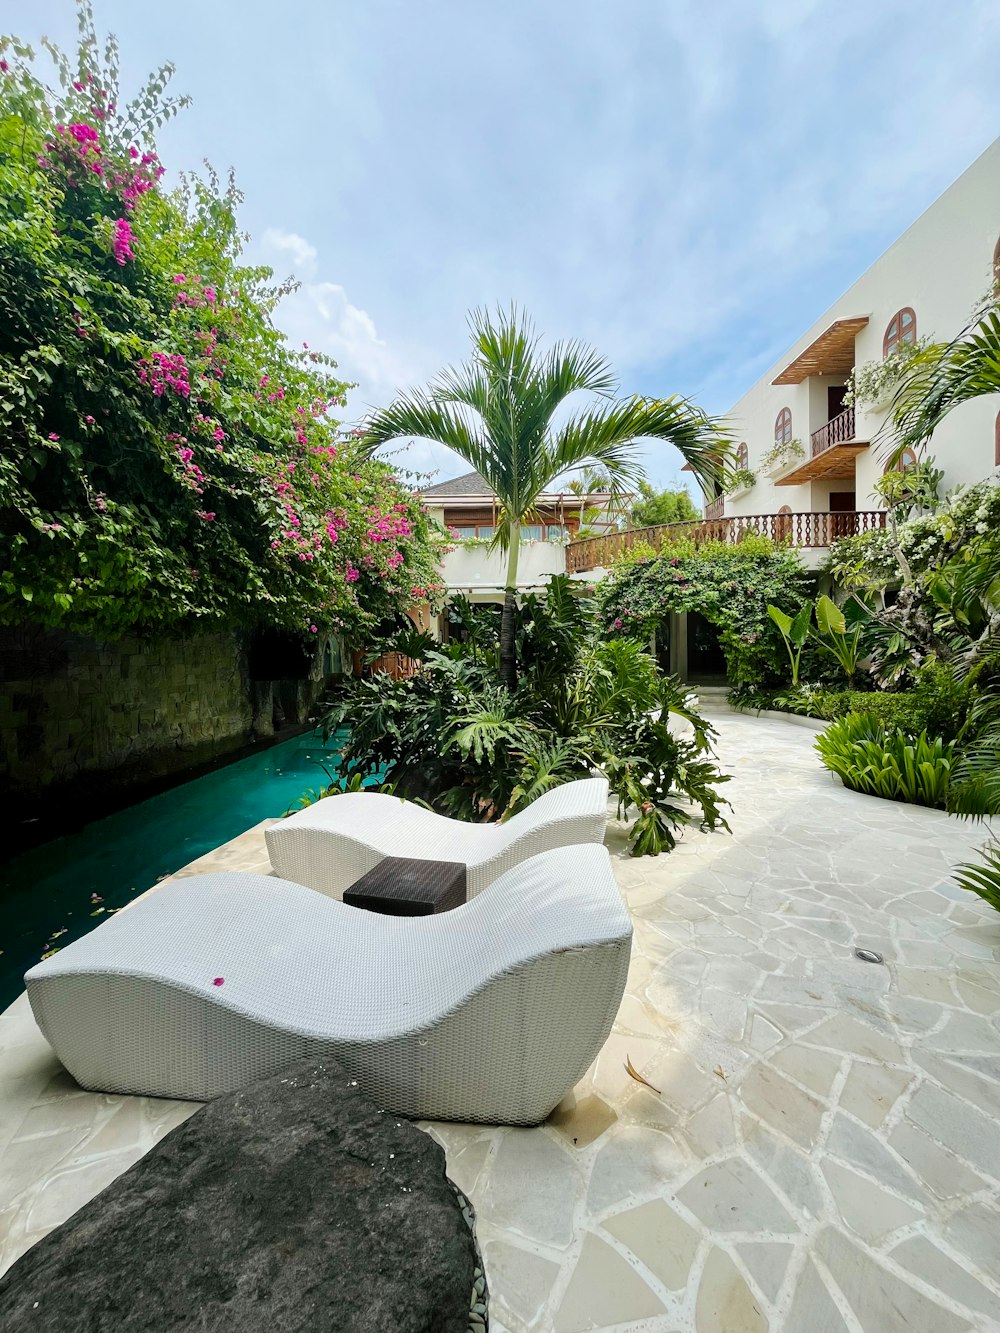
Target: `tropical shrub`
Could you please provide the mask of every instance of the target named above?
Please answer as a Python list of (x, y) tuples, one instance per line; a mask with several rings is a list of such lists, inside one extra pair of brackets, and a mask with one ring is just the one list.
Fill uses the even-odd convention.
[(949, 779), (954, 761), (954, 744), (919, 733), (915, 738), (895, 730), (887, 730), (869, 715), (852, 713), (832, 723), (816, 740), (816, 748), (825, 766), (840, 777), (845, 786), (864, 794), (938, 808), (945, 808)]
[(978, 863), (964, 863), (955, 869), (955, 881), (962, 887), (976, 894), (996, 911), (1000, 911), (1000, 842), (994, 842), (981, 849), (982, 862)]
[(73, 61), (50, 45), (60, 85), (52, 91), (36, 76), (32, 49), (11, 37), (0, 38), (0, 477), (0, 623), (34, 622), (104, 636), (217, 623), (266, 623), (308, 634), (332, 627), (361, 632), (400, 603), (420, 600), (440, 586), (431, 529), (416, 500), (384, 463), (366, 462), (333, 417), (347, 393), (331, 359), (305, 347), (293, 350), (271, 321), (285, 287), (273, 284), (271, 270), (243, 263), (237, 188), (208, 174), (167, 192), (153, 138), (155, 129), (184, 103), (163, 94), (173, 68), (165, 65), (130, 104), (120, 98), (114, 41), (100, 54), (88, 3), (81, 6), (81, 47)]
[(701, 515), (686, 489), (656, 491), (646, 479), (639, 479), (636, 497), (628, 516), (627, 527), (636, 528), (667, 525), (698, 520)]
[(779, 602), (794, 616), (811, 598), (815, 579), (804, 569), (797, 551), (750, 533), (738, 543), (710, 542), (698, 545), (683, 539), (665, 544), (656, 558), (629, 566), (619, 564), (598, 591), (600, 611), (607, 633), (635, 637), (647, 642), (667, 613), (697, 611), (718, 628), (730, 683), (735, 686), (778, 684), (787, 677), (782, 639), (766, 608)]
[[(529, 596), (518, 610), (516, 630), (520, 677), (515, 691), (502, 688), (499, 673), (499, 627), (496, 617), (478, 620), (474, 637), (423, 653), (421, 669), (412, 678), (394, 682), (383, 676), (345, 683), (324, 722), (328, 734), (347, 722), (352, 730), (342, 753), (338, 779), (352, 783), (379, 775), (399, 796), (419, 800), (452, 817), (475, 821), (508, 817), (551, 788), (598, 771), (607, 776), (622, 819), (635, 812), (630, 838), (632, 855), (655, 854), (674, 846), (676, 830), (693, 819), (708, 828), (726, 827), (717, 787), (726, 780), (712, 758), (710, 725), (694, 711), (684, 687), (662, 672), (640, 643), (623, 639), (599, 640), (592, 609), (573, 595), (568, 578), (553, 578), (546, 597)], [(671, 723), (686, 722), (690, 735), (678, 735)]]

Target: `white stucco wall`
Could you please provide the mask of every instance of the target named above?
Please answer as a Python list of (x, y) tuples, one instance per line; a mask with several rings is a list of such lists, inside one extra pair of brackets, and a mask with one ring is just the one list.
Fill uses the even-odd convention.
[[(506, 579), (507, 557), (484, 546), (458, 546), (443, 558), (442, 576), (447, 588), (464, 592), (503, 589)], [(520, 547), (517, 580), (518, 587), (526, 589), (543, 584), (553, 575), (566, 573), (565, 546), (556, 543), (540, 542), (523, 542)]]
[[(856, 338), (856, 365), (882, 358), (883, 335), (892, 316), (904, 306), (914, 308), (918, 334), (941, 342), (957, 335), (968, 322), (973, 307), (989, 290), (994, 249), (1000, 232), (1000, 142), (999, 138), (735, 404), (727, 416), (736, 441), (747, 441), (750, 467), (758, 476), (754, 488), (736, 497), (725, 497), (725, 515), (776, 513), (786, 503), (794, 511), (826, 509), (830, 490), (851, 490), (850, 481), (816, 481), (797, 486), (777, 486), (763, 473), (758, 461), (772, 447), (775, 418), (785, 405), (791, 409), (794, 435), (809, 452), (809, 435), (827, 422), (827, 386), (844, 381), (833, 377), (811, 377), (798, 385), (773, 385), (772, 380), (835, 320), (868, 315), (869, 323)], [(968, 403), (949, 415), (935, 434), (928, 451), (945, 474), (943, 490), (983, 479), (994, 470), (996, 417), (1000, 407), (1000, 394)], [(879, 508), (871, 489), (884, 468), (884, 446), (878, 445), (858, 455), (855, 478), (856, 509)], [(884, 419), (884, 413), (859, 410), (856, 435), (860, 439), (871, 439)]]

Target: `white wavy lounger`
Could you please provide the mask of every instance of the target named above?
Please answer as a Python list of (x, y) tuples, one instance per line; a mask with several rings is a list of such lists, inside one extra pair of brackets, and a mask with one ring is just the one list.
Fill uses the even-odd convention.
[(333, 1056), (381, 1107), (408, 1116), (510, 1124), (537, 1124), (581, 1077), (607, 1039), (623, 993), (631, 950), (631, 922), (603, 847), (577, 846), (541, 854), (513, 870), (469, 904), (451, 912), (419, 918), (399, 918), (356, 909), (273, 877), (236, 873), (196, 876), (165, 885), (27, 972), (26, 984), (35, 1019), (63, 1064), (82, 1086), (92, 1090), (205, 1100), (265, 1077), (298, 1059)]
[(470, 899), (513, 866), (542, 851), (583, 843), (603, 843), (607, 820), (608, 782), (601, 777), (570, 782), (546, 793), (503, 824), (474, 824), (447, 818), (415, 804), (380, 793), (349, 793), (324, 798), (267, 829), (267, 846), (274, 873), (340, 900), (344, 891), (387, 856), (462, 862), (467, 865), (467, 891)]

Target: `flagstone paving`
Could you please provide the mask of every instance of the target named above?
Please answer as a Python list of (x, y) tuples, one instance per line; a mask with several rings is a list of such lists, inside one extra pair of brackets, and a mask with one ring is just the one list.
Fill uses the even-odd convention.
[[(950, 869), (980, 843), (984, 831), (934, 812), (856, 796), (821, 769), (812, 751), (813, 733), (787, 722), (719, 713), (719, 754), (729, 773), (733, 836), (690, 830), (670, 857), (629, 860), (619, 831), (608, 834), (618, 878), (634, 917), (635, 938), (628, 990), (612, 1036), (587, 1076), (544, 1126), (530, 1130), (433, 1124), (425, 1127), (447, 1148), (450, 1174), (475, 1203), (490, 1284), (494, 1333), (604, 1329), (689, 1333), (989, 1333), (1000, 1321), (1000, 916), (950, 882)], [(21, 998), (0, 1020), (0, 1269), (98, 1191), (196, 1107), (189, 1103), (84, 1094), (59, 1070)], [(262, 830), (257, 828), (187, 869), (267, 869)], [(855, 947), (878, 950), (885, 965), (860, 962)], [(652, 1087), (637, 1083), (625, 1070), (627, 1060)]]

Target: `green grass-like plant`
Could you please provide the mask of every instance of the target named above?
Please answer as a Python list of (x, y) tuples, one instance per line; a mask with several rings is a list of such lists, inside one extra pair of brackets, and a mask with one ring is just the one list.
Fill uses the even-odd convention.
[(897, 730), (887, 731), (870, 715), (852, 713), (834, 722), (817, 738), (816, 748), (825, 766), (840, 777), (845, 786), (864, 794), (936, 808), (945, 808), (950, 777), (955, 761), (954, 744), (922, 732), (913, 737)]

